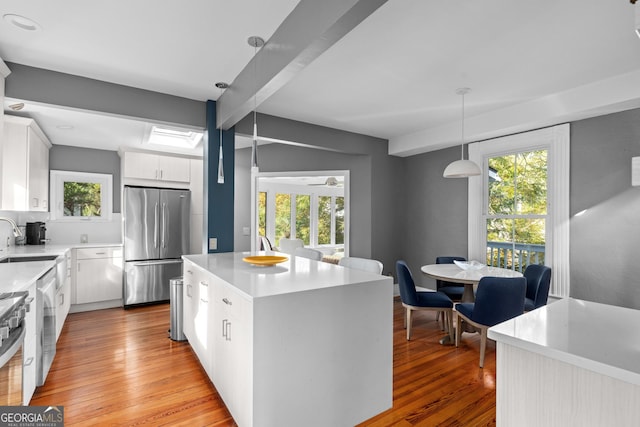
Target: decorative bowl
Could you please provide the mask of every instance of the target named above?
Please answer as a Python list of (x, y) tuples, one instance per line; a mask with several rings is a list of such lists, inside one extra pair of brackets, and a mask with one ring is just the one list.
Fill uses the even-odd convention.
[(486, 267), (486, 265), (474, 260), (470, 261), (462, 261), (454, 260), (453, 262), (460, 268), (464, 270), (479, 270), (485, 267)]
[(244, 257), (243, 261), (253, 265), (260, 266), (272, 266), (285, 261), (289, 258), (285, 256), (262, 255), (260, 256), (252, 256)]

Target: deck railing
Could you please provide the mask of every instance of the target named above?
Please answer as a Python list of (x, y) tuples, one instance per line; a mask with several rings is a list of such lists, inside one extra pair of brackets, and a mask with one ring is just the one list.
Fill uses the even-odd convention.
[(545, 245), (535, 244), (529, 244), (502, 242), (487, 242), (487, 258), (486, 263), (490, 266), (505, 268), (523, 272), (529, 264), (544, 264), (545, 260)]

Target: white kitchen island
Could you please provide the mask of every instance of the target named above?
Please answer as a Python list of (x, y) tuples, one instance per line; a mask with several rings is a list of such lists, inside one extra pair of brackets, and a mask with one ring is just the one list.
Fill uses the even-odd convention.
[(487, 336), (497, 342), (497, 360), (496, 413), (498, 426), (640, 426), (640, 315), (640, 311), (626, 308), (568, 298), (550, 304), (490, 328)]
[(266, 267), (253, 266), (242, 260), (250, 253), (224, 253), (218, 254), (184, 256), (184, 282), (183, 286), (184, 332), (201, 363), (239, 426), (352, 426), (392, 407), (393, 287), (392, 278), (293, 256), (282, 264)]

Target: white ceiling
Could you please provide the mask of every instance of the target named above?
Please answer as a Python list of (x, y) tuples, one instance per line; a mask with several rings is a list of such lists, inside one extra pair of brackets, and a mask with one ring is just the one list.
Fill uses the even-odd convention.
[[(465, 0), (455, 1), (390, 0), (298, 74), (293, 80), (258, 106), (259, 112), (389, 139), (391, 154), (410, 155), (460, 143), (461, 98), (454, 91), (461, 86), (472, 88), (466, 99), (466, 142), (640, 106), (640, 40), (635, 34), (635, 7), (626, 0), (539, 0), (531, 3), (506, 0)], [(14, 13), (30, 17), (42, 27), (38, 32), (22, 31), (4, 20), (0, 21), (0, 57), (4, 60), (199, 100), (217, 99), (221, 92), (213, 84), (218, 81), (232, 82), (255, 54), (246, 41), (252, 34), (268, 39), (298, 2), (294, 0), (248, 0), (238, 1), (206, 0), (183, 2), (140, 0), (136, 1), (114, 0), (106, 2), (31, 0), (2, 0), (0, 14)], [(140, 144), (145, 124), (132, 122), (99, 124), (101, 117), (76, 116), (79, 112), (35, 105), (26, 108), (43, 109), (38, 120), (53, 143), (114, 149), (114, 145)], [(83, 121), (64, 134), (54, 126), (64, 120)]]

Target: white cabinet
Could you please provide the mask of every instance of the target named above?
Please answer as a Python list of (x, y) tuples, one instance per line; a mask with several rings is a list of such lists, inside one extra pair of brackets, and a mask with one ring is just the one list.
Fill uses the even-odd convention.
[(250, 417), (251, 405), (246, 396), (250, 396), (251, 384), (250, 356), (251, 352), (251, 329), (248, 320), (251, 316), (251, 302), (223, 282), (213, 277), (213, 302), (212, 306), (213, 313), (210, 331), (210, 341), (213, 347), (212, 374), (212, 379), (217, 389), (238, 425), (250, 425)]
[(121, 304), (122, 297), (123, 269), (122, 247), (98, 247), (75, 249), (75, 264), (74, 273), (75, 295), (74, 304), (83, 304), (117, 300)]
[(49, 155), (50, 143), (35, 121), (27, 118), (5, 115), (2, 145), (2, 193), (1, 210), (31, 211), (48, 211), (49, 173)]
[(186, 158), (138, 152), (123, 152), (123, 179), (137, 179), (164, 182), (175, 182), (190, 183), (190, 160)]
[(36, 321), (36, 281), (29, 287), (27, 301), (30, 301), (29, 306), (29, 310), (26, 314), (25, 319), (26, 326), (25, 337), (23, 347), (23, 405), (28, 405), (35, 391), (37, 378), (36, 365), (37, 342)]
[(210, 327), (209, 322), (209, 281), (207, 277), (201, 269), (190, 262), (185, 260), (183, 266), (183, 333), (184, 333), (206, 372), (211, 378), (211, 351), (209, 347), (209, 331)]
[[(61, 333), (64, 323), (69, 312), (71, 301), (71, 259), (70, 250), (67, 250), (63, 256), (66, 258), (62, 270), (57, 272), (57, 280), (63, 282), (57, 286), (59, 286), (56, 293), (56, 341), (57, 341)], [(58, 264), (56, 268), (60, 268)]]

